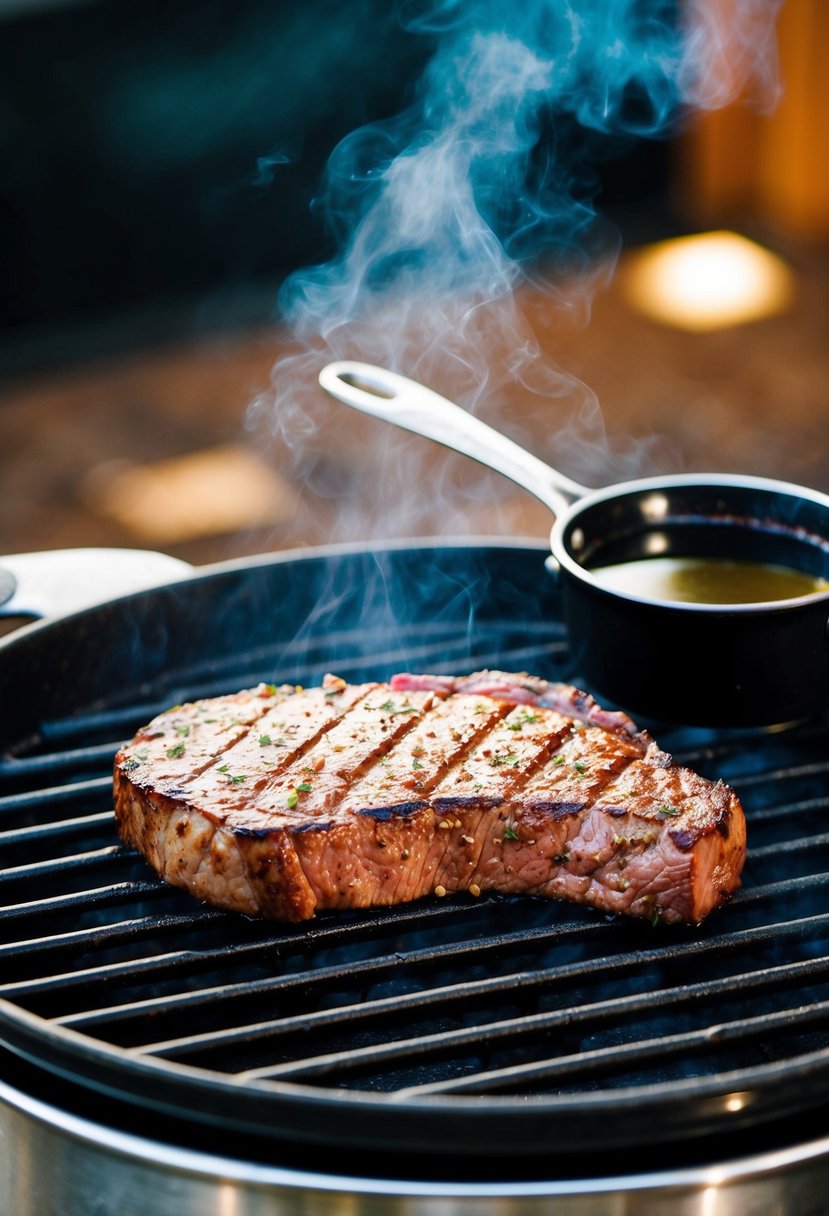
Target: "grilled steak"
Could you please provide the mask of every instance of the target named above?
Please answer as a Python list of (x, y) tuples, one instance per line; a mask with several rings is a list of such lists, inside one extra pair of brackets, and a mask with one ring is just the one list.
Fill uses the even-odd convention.
[(171, 708), (157, 717), (117, 754), (115, 765), (115, 813), (123, 840), (137, 848), (161, 876), (211, 904), (258, 916), (301, 922), (319, 910), (397, 904), (428, 895), (491, 890), (569, 899), (606, 911), (675, 922), (698, 922), (737, 888), (745, 852), (745, 817), (733, 790), (680, 766), (624, 714), (605, 711), (577, 689), (524, 676), (484, 672), (461, 678), (399, 675), (387, 683), (352, 685), (330, 676), (316, 689), (268, 686)]

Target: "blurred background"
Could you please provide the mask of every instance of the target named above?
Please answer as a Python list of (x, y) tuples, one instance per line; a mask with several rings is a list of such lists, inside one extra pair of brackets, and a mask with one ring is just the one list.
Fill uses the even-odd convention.
[[(547, 536), (548, 511), (496, 476), (396, 439), (318, 398), (312, 379), (301, 388), (311, 403), (299, 429), (267, 424), (276, 368), (295, 345), (281, 318), (277, 291), (287, 275), (335, 256), (338, 230), (319, 199), (326, 162), (343, 136), (405, 110), (435, 44), (434, 31), (401, 26), (392, 5), (376, 0), (311, 0), (307, 3), (102, 0), (5, 0), (0, 15), (0, 554), (99, 544), (161, 550), (197, 564), (337, 540), (436, 533)], [(518, 294), (539, 342), (565, 378), (590, 390), (569, 404), (563, 440), (560, 407), (514, 384), (481, 398), (480, 411), (575, 477), (597, 485), (624, 475), (709, 469), (762, 473), (829, 489), (829, 10), (822, 0), (787, 0), (777, 18), (780, 97), (764, 111), (742, 100), (693, 116), (656, 138), (628, 139), (604, 147), (595, 167), (594, 205), (620, 239), (619, 259), (575, 308), (528, 277)], [(389, 442), (415, 459), (421, 500), (417, 512), (389, 511), (390, 493), (399, 498), (399, 464), (389, 485)], [(668, 241), (724, 231), (743, 239), (729, 245), (672, 247), (695, 257), (690, 288), (682, 285), (682, 268), (652, 263)], [(451, 393), (455, 384), (439, 363), (431, 368), (432, 386)], [(453, 484), (452, 507), (433, 486)]]

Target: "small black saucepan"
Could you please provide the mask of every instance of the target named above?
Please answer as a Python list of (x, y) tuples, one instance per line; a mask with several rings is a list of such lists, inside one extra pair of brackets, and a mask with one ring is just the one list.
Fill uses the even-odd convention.
[[(829, 496), (806, 488), (754, 476), (676, 475), (635, 480), (594, 491), (575, 483), (458, 406), (407, 378), (366, 364), (347, 361), (329, 364), (320, 374), (320, 385), (337, 400), (450, 447), (504, 474), (543, 501), (555, 513), (548, 564), (561, 580), (565, 619), (576, 668), (582, 681), (603, 698), (649, 718), (696, 725), (751, 726), (780, 724), (812, 716), (829, 707)], [(654, 581), (667, 567), (668, 584)]]

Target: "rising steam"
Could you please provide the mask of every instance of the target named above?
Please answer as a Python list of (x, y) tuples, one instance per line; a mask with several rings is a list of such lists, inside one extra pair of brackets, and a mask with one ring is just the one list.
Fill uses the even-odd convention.
[[(266, 425), (297, 457), (297, 470), (315, 443), (325, 416), (315, 379), (323, 362), (348, 357), (378, 363), (430, 384), (475, 410), (515, 383), (554, 407), (549, 424), (559, 431), (576, 429), (591, 443), (601, 438), (601, 415), (590, 389), (560, 372), (522, 303), (525, 284), (544, 292), (552, 312), (585, 322), (594, 293), (613, 273), (620, 237), (593, 207), (599, 184), (595, 164), (637, 139), (663, 137), (676, 129), (690, 109), (717, 108), (741, 96), (768, 107), (776, 98), (775, 23), (778, 5), (768, 0), (521, 0), (508, 6), (500, 0), (410, 0), (400, 13), (404, 27), (435, 40), (432, 56), (410, 107), (390, 121), (369, 125), (350, 134), (333, 150), (319, 201), (340, 250), (330, 262), (291, 274), (280, 289), (279, 308), (290, 336), (290, 350), (273, 369), (272, 390), (252, 404), (251, 424)], [(396, 432), (384, 464), (392, 486), (404, 483), (389, 454), (408, 460), (410, 450)], [(343, 500), (342, 535), (355, 525)], [(409, 502), (407, 526), (415, 533), (418, 519)]]

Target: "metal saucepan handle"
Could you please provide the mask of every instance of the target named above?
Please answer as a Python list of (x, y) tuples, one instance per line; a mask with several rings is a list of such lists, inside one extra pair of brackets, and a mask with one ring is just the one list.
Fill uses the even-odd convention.
[(575, 501), (590, 492), (459, 406), (420, 384), (393, 372), (360, 362), (340, 361), (325, 366), (319, 376), (320, 385), (334, 398), (369, 415), (388, 421), (472, 458), (506, 476), (539, 499), (559, 516)]

